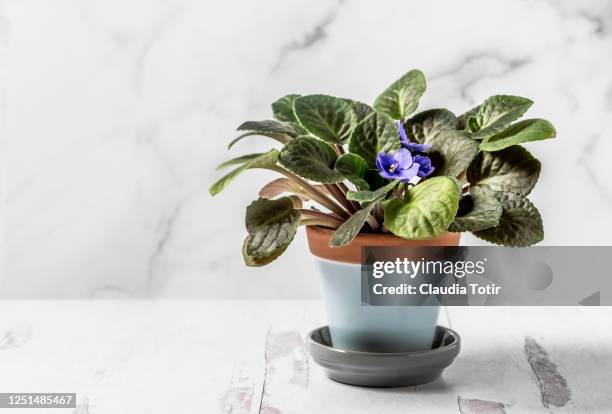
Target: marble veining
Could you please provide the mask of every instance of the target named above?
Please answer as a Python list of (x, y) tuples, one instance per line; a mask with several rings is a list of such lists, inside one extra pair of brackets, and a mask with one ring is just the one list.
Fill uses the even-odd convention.
[[(243, 120), (270, 118), (269, 103), (286, 93), (327, 93), (372, 102), (376, 95), (408, 68), (418, 67), (427, 74), (429, 86), (420, 108), (446, 107), (460, 113), (494, 93), (511, 93), (532, 98), (536, 102), (529, 116), (549, 118), (558, 128), (557, 142), (527, 145), (544, 165), (539, 184), (531, 196), (545, 218), (545, 245), (606, 245), (611, 243), (603, 228), (612, 228), (612, 166), (606, 155), (612, 153), (609, 119), (612, 111), (612, 4), (599, 1), (514, 0), (500, 4), (479, 0), (467, 2), (332, 1), (313, 7), (312, 1), (271, 1), (263, 5), (243, 0), (227, 4), (180, 0), (81, 1), (6, 0), (1, 3), (2, 79), (4, 85), (2, 257), (1, 298), (311, 298), (320, 295), (303, 233), (281, 259), (264, 269), (244, 269), (240, 253), (244, 232), (243, 211), (271, 174), (255, 170), (238, 179), (227, 191), (213, 199), (206, 191), (218, 174), (213, 167), (226, 158), (268, 149), (271, 141), (249, 138), (228, 152), (226, 146)], [(464, 244), (481, 244), (480, 240), (465, 235)]]
[(313, 28), (302, 35), (301, 38), (285, 45), (280, 49), (278, 59), (276, 63), (272, 68), (271, 73), (273, 74), (279, 70), (287, 57), (292, 53), (306, 50), (323, 41), (328, 35), (328, 28), (333, 23), (336, 18), (340, 8), (344, 2), (344, 0), (336, 0), (337, 6), (324, 15), (321, 20), (316, 23)]

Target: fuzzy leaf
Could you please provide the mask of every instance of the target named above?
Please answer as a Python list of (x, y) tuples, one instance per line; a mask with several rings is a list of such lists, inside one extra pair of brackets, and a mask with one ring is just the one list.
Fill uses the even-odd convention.
[(517, 145), (495, 152), (480, 152), (467, 169), (467, 180), (473, 185), (481, 186), (493, 191), (508, 191), (518, 193), (524, 195), (528, 195), (537, 182), (541, 168), (540, 162), (536, 159), (523, 147)]
[(432, 144), (432, 148), (428, 151), (428, 155), (432, 161), (435, 168), (434, 173), (437, 176), (447, 176), (456, 177), (467, 168), (470, 163), (478, 153), (478, 143), (471, 138), (467, 132), (455, 130), (448, 130), (439, 133), (425, 143)]
[(420, 98), (426, 90), (426, 81), (423, 73), (418, 70), (411, 70), (391, 85), (380, 95), (376, 99), (373, 106), (378, 111), (384, 113), (394, 119), (398, 120), (404, 118), (416, 110)]
[(441, 133), (448, 131), (453, 131), (457, 129), (458, 120), (453, 113), (445, 109), (434, 109), (419, 113), (404, 123), (404, 127), (409, 138), (421, 143), (429, 141)]
[(396, 187), (399, 181), (395, 180), (386, 185), (374, 191), (363, 190), (361, 191), (347, 191), (347, 199), (350, 200), (360, 202), (360, 203), (369, 202), (380, 198)]
[(373, 108), (366, 104), (361, 102), (349, 99), (342, 99), (349, 103), (351, 107), (357, 118), (358, 122), (362, 120), (369, 115), (374, 112)]
[[(240, 174), (248, 169), (259, 168), (265, 168), (270, 169), (276, 164), (279, 154), (278, 150), (274, 149), (264, 153), (263, 153), (246, 161), (239, 167), (231, 171), (216, 182), (209, 188), (209, 192), (211, 195), (215, 195), (219, 193), (224, 189)], [(256, 155), (252, 153), (249, 157)]]
[(282, 148), (279, 156), (279, 160), (281, 164), (294, 173), (304, 178), (323, 183), (335, 183), (343, 181), (344, 177), (333, 169), (337, 159), (337, 154), (331, 146), (322, 140), (313, 137), (303, 136), (294, 139)]
[(535, 244), (543, 240), (544, 234), (543, 225), (540, 214), (534, 205), (525, 197), (519, 194), (510, 192), (501, 192), (499, 197), (503, 210), (499, 222), (497, 226), (473, 232), (474, 235), (489, 242), (502, 245), (516, 247), (523, 247)]
[(502, 211), (502, 205), (498, 199), (499, 193), (490, 191), (476, 187), (471, 189), (469, 194), (465, 195), (460, 199), (458, 211), (453, 223), (449, 226), (449, 231), (456, 232), (474, 231), (496, 226), (499, 222)]
[(369, 183), (364, 179), (369, 168), (368, 164), (357, 154), (345, 153), (337, 159), (334, 169), (345, 178), (357, 186), (361, 188), (369, 189)]
[(419, 113), (403, 125), (410, 139), (420, 143), (431, 144), (432, 148), (426, 154), (430, 157), (435, 168), (434, 172), (435, 176), (448, 176), (455, 177), (464, 171), (478, 152), (478, 144), (470, 138), (469, 133), (457, 130), (457, 120), (453, 113), (444, 109), (435, 109)]
[(363, 227), (367, 218), (377, 201), (372, 201), (361, 209), (355, 213), (338, 228), (331, 237), (329, 245), (333, 247), (340, 247), (349, 244), (357, 235)]
[(245, 122), (238, 127), (237, 130), (242, 131), (249, 131), (263, 133), (276, 133), (285, 135), (292, 138), (303, 134), (303, 130), (291, 122), (284, 122), (273, 120), (266, 120), (262, 121), (249, 121)]
[(548, 121), (541, 119), (529, 119), (517, 123), (497, 134), (487, 139), (480, 144), (480, 149), (484, 151), (498, 151), (508, 147), (526, 142), (548, 139), (556, 137), (556, 131), (553, 125)]
[(293, 110), (293, 103), (296, 98), (301, 95), (295, 94), (289, 94), (279, 99), (272, 103), (272, 108), (273, 116), (276, 120), (280, 121), (291, 122), (298, 122)]
[(216, 170), (220, 170), (234, 165), (238, 165), (246, 163), (262, 155), (262, 153), (255, 153), (253, 154), (248, 154), (237, 157), (226, 161), (220, 164), (216, 167)]
[(247, 258), (258, 259), (275, 258), (286, 249), (293, 239), (298, 228), (300, 217), (300, 212), (294, 208), (293, 200), (287, 196), (276, 200), (271, 200), (264, 198), (260, 198), (252, 203), (247, 207), (245, 220), (247, 229), (249, 235), (246, 239), (243, 252), (245, 257), (245, 261), (248, 264)]
[(228, 144), (228, 150), (239, 141), (249, 136), (265, 136), (276, 140), (284, 144), (293, 138), (305, 133), (306, 131), (300, 126), (296, 124), (287, 122), (282, 122), (274, 120), (266, 120), (262, 121), (248, 121), (240, 125), (237, 130), (242, 131), (247, 131), (237, 137)]
[(468, 123), (470, 119), (474, 120), (480, 108), (480, 105), (475, 107), (464, 113), (458, 117), (457, 118), (457, 128), (460, 130), (469, 130)]
[[(489, 98), (480, 106), (476, 116), (468, 119), (468, 125), (473, 133), (472, 137), (475, 139), (485, 139), (505, 129), (515, 120), (521, 117), (531, 106), (534, 102), (528, 99), (516, 96), (504, 95), (497, 95)], [(470, 124), (471, 119), (475, 121), (475, 125)]]
[(448, 177), (434, 177), (424, 181), (409, 190), (406, 199), (393, 199), (386, 205), (384, 217), (384, 224), (395, 235), (408, 239), (429, 239), (437, 237), (445, 231), (452, 222), (457, 211), (460, 194), (460, 186), (456, 180)]
[(270, 255), (266, 257), (259, 258), (251, 256), (247, 253), (247, 244), (249, 240), (249, 236), (246, 237), (243, 243), (242, 249), (243, 259), (246, 265), (250, 267), (259, 267), (264, 266), (270, 263), (279, 257), (287, 248), (278, 249)]
[(301, 125), (307, 129), (312, 134), (327, 142), (337, 144), (341, 144), (347, 141), (353, 129), (357, 123), (357, 117), (349, 103), (341, 99), (325, 95), (309, 95), (296, 98), (294, 102), (294, 112)]
[(351, 135), (349, 143), (349, 151), (362, 157), (371, 167), (375, 167), (375, 163), (376, 157), (379, 152), (389, 152), (400, 148), (401, 146), (397, 129), (392, 119), (385, 114), (374, 112), (358, 123)]

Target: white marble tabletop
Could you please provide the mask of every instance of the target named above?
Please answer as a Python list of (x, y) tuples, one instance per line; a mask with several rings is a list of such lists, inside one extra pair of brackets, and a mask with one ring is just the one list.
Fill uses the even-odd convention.
[(325, 323), (320, 301), (148, 301), (6, 301), (0, 303), (0, 392), (77, 392), (78, 409), (52, 411), (83, 414), (160, 413), (257, 413), (276, 414), (307, 413), (548, 413), (553, 412), (604, 413), (612, 411), (612, 331), (598, 322), (612, 318), (612, 308), (567, 307), (563, 308), (453, 308), (443, 313), (441, 323), (450, 325), (462, 335), (462, 352), (440, 379), (428, 385), (393, 389), (368, 389), (335, 383), (306, 355), (302, 339), (308, 330)]

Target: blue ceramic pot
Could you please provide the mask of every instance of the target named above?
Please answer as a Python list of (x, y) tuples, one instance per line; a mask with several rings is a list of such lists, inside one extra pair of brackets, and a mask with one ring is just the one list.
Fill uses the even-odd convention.
[[(360, 234), (348, 247), (332, 248), (328, 245), (332, 231), (310, 226), (307, 230), (310, 249), (315, 257), (316, 265), (321, 277), (321, 284), (332, 344), (336, 348), (368, 352), (399, 352), (420, 351), (430, 349), (435, 335), (439, 310), (439, 306), (361, 306), (361, 269), (360, 264), (361, 246), (390, 246), (459, 245), (459, 233), (449, 233), (436, 240), (416, 241), (401, 239), (391, 235)], [(415, 303), (421, 303), (423, 298), (415, 297)]]

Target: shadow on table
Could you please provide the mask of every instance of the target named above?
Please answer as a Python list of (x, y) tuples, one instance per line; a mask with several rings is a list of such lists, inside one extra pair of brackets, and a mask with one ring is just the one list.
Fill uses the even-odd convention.
[(454, 385), (448, 381), (442, 375), (442, 377), (430, 383), (420, 385), (403, 387), (385, 388), (367, 388), (374, 392), (395, 394), (406, 393), (433, 394), (439, 394), (443, 393), (447, 394), (455, 389)]

